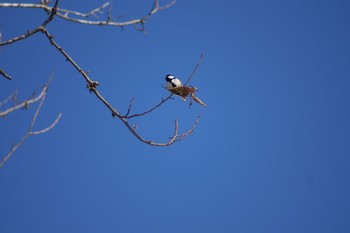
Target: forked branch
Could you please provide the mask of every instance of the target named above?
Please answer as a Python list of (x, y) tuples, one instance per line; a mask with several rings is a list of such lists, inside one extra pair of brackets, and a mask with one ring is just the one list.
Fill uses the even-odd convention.
[[(193, 132), (198, 123), (200, 116), (195, 121), (190, 129), (179, 135), (179, 125), (177, 119), (175, 122), (175, 126), (173, 134), (166, 142), (159, 143), (144, 138), (137, 132), (135, 127), (128, 122), (128, 119), (143, 116), (155, 110), (169, 100), (173, 94), (171, 94), (155, 106), (144, 112), (130, 115), (131, 108), (133, 103), (133, 99), (130, 103), (127, 113), (123, 115), (107, 101), (97, 89), (99, 82), (93, 80), (89, 77), (88, 73), (81, 68), (73, 59), (54, 39), (53, 35), (48, 31), (46, 27), (49, 22), (51, 22), (55, 15), (63, 17), (60, 12), (65, 12), (67, 21), (69, 18), (69, 14), (73, 14), (79, 16), (83, 16), (76, 12), (57, 8), (59, 0), (56, 0), (55, 4), (53, 8), (47, 8), (47, 1), (41, 1), (40, 6), (32, 6), (35, 8), (42, 8), (48, 11), (51, 10), (48, 18), (38, 27), (18, 37), (0, 43), (0, 46), (6, 45), (29, 37), (38, 32), (43, 33), (49, 41), (52, 46), (75, 68), (85, 81), (90, 92), (94, 93), (97, 98), (111, 111), (113, 117), (119, 118), (134, 136), (144, 143), (154, 146), (168, 146), (177, 141), (184, 139)], [(175, 1), (164, 7), (159, 6), (158, 0), (155, 0), (152, 9), (147, 15), (140, 19), (132, 21), (128, 21), (125, 25), (136, 24), (140, 23), (142, 27), (138, 30), (144, 30), (144, 22), (151, 16), (160, 10), (167, 8), (173, 5)], [(53, 126), (43, 130), (33, 132), (31, 128), (25, 136), (23, 140), (31, 134), (39, 134), (47, 131), (53, 127), (58, 122), (59, 118), (53, 124)], [(93, 21), (100, 25), (125, 26), (111, 21)], [(201, 55), (200, 59), (186, 83), (192, 78), (201, 62), (203, 55)], [(89, 16), (101, 10), (108, 5), (104, 5), (98, 9), (100, 10), (94, 10), (87, 15)], [(79, 20), (77, 21), (71, 20), (75, 22), (86, 22)], [(23, 5), (16, 7), (25, 7)]]
[[(111, 2), (107, 2), (96, 8), (87, 13), (83, 13), (78, 11), (68, 10), (70, 9), (57, 8), (56, 15), (61, 18), (65, 20), (77, 23), (83, 24), (103, 26), (105, 25), (109, 26), (126, 27), (124, 26), (135, 25), (136, 30), (144, 31), (144, 25), (147, 19), (159, 11), (170, 7), (176, 3), (176, 0), (173, 1), (167, 5), (161, 7), (158, 0), (154, 0), (153, 6), (149, 12), (144, 16), (137, 19), (124, 21), (122, 22), (114, 21), (110, 15), (110, 11), (106, 11), (106, 20), (100, 20), (86, 19), (93, 15), (96, 19), (98, 14), (104, 14), (104, 10), (111, 5)], [(54, 8), (48, 5), (48, 1), (42, 1), (39, 3), (0, 3), (0, 7), (15, 8), (27, 8), (42, 9), (50, 14)], [(142, 25), (139, 28), (138, 25)]]
[[(33, 99), (28, 100), (23, 102), (29, 102), (35, 99), (35, 101), (30, 103), (33, 103), (39, 100), (41, 100), (35, 112), (30, 125), (27, 132), (25, 134), (11, 149), (0, 161), (0, 167), (4, 166), (3, 165), (14, 153), (23, 143), (30, 135), (37, 135), (42, 134), (47, 132), (56, 126), (60, 119), (62, 115), (60, 112), (59, 114), (51, 125), (43, 129), (35, 131), (33, 131), (34, 126), (40, 111), (42, 107), (47, 94), (48, 84), (48, 82), (43, 88), (41, 92), (38, 96)], [(16, 106), (16, 108), (12, 107), (12, 111), (6, 113), (8, 114), (18, 109)], [(15, 105), (18, 106), (20, 105)]]
[[(11, 107), (10, 107), (3, 111), (0, 108), (0, 117), (4, 117), (13, 112), (19, 109), (23, 108), (27, 108), (32, 104), (42, 99), (45, 94), (46, 96), (46, 94), (48, 87), (49, 86), (45, 85), (40, 93), (40, 94), (35, 97), (25, 100), (18, 104), (14, 101), (14, 105)], [(0, 102), (0, 106), (7, 102), (10, 98), (14, 97), (15, 98), (16, 93), (15, 93), (11, 95), (1, 103)]]
[[(60, 0), (56, 0), (56, 1), (53, 8), (52, 8), (50, 13), (47, 19), (38, 27), (23, 34), (19, 36), (13, 38), (6, 41), (0, 42), (0, 47), (6, 45), (11, 44), (18, 41), (25, 39), (41, 31), (41, 29), (46, 27), (48, 23), (50, 23), (53, 19), (57, 12), (57, 7)], [(1, 7), (1, 2), (0, 5)]]
[[(198, 122), (198, 118), (192, 128), (179, 136), (178, 131), (178, 123), (176, 120), (174, 133), (172, 137), (166, 142), (162, 143), (154, 142), (151, 140), (146, 139), (136, 132), (135, 128), (129, 123), (127, 119), (133, 117), (146, 115), (154, 110), (159, 107), (171, 98), (172, 94), (168, 96), (168, 97), (164, 99), (158, 104), (145, 112), (138, 114), (130, 115), (132, 116), (123, 115), (107, 101), (97, 89), (99, 82), (93, 80), (89, 77), (88, 73), (81, 68), (63, 48), (57, 44), (53, 37), (46, 28), (42, 28), (41, 30), (46, 36), (50, 42), (50, 44), (56, 48), (75, 69), (79, 72), (86, 82), (88, 88), (90, 92), (94, 93), (97, 98), (111, 111), (113, 117), (116, 117), (121, 120), (133, 135), (141, 141), (147, 144), (154, 146), (169, 146), (175, 142), (180, 140), (192, 133), (194, 129)], [(191, 79), (199, 65), (197, 63), (195, 70), (188, 79)], [(201, 62), (203, 54), (199, 61)], [(131, 107), (129, 105), (129, 113)]]

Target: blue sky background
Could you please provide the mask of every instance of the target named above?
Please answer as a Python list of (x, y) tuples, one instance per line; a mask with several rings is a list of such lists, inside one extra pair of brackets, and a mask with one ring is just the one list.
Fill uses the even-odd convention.
[[(350, 29), (350, 2), (345, 0), (187, 1), (179, 0), (174, 6), (155, 15), (146, 24), (147, 34), (136, 32), (133, 27), (121, 28), (79, 25), (56, 18), (48, 27), (58, 43), (89, 73), (91, 78), (101, 83), (99, 90), (120, 112), (126, 112), (130, 99), (136, 97), (133, 110), (138, 112), (149, 108), (169, 94), (162, 88), (165, 74), (171, 73), (185, 80), (193, 70), (201, 53), (205, 53), (203, 62), (190, 84), (199, 87), (198, 96), (210, 107), (206, 108), (194, 103), (191, 109), (181, 99), (176, 98), (146, 117), (133, 121), (142, 135), (155, 140), (166, 141), (173, 131), (175, 118), (179, 120), (181, 132), (188, 129), (199, 114), (203, 114), (198, 127), (190, 137), (170, 147), (159, 148), (140, 143), (86, 88), (82, 78), (48, 42), (44, 36), (39, 34), (18, 43), (0, 48), (1, 68), (13, 76), (12, 82), (0, 77), (0, 96), (3, 100), (17, 88), (21, 99), (28, 97), (38, 86), (42, 85), (54, 74), (45, 104), (36, 123), (35, 130), (47, 127), (61, 111), (64, 115), (58, 125), (46, 134), (28, 138), (22, 146), (0, 170), (0, 233), (29, 232), (123, 232), (127, 233), (184, 232), (314, 232), (323, 233), (330, 232), (345, 233), (350, 231), (350, 104)], [(46, 14), (40, 10), (8, 9), (0, 8), (0, 29), (4, 41), (37, 26), (45, 19)], [(2, 157), (10, 150), (11, 144), (19, 140), (27, 129), (35, 110), (34, 106), (27, 111), (21, 110), (0, 121), (0, 152)], [(152, 5), (151, 1), (114, 1), (112, 14), (123, 15), (122, 21), (146, 14)], [(62, 1), (60, 7), (74, 10), (89, 11), (104, 2), (97, 1)]]

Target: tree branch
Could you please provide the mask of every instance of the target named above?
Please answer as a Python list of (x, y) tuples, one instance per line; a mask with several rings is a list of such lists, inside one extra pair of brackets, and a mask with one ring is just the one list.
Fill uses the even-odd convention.
[[(22, 40), (27, 38), (37, 33), (38, 32), (42, 30), (40, 29), (46, 27), (48, 23), (52, 21), (54, 17), (57, 12), (57, 7), (60, 0), (56, 0), (54, 7), (52, 8), (51, 9), (49, 17), (38, 27), (23, 34), (19, 36), (13, 38), (6, 41), (0, 42), (0, 47), (6, 45)], [(0, 3), (0, 8), (1, 6), (1, 4), (10, 4), (8, 3)], [(20, 3), (15, 3), (15, 4), (19, 5), (23, 5)]]
[(17, 93), (16, 89), (13, 94), (9, 95), (4, 101), (0, 102), (0, 107), (5, 104), (12, 98), (14, 98), (14, 102), (15, 104), (15, 100)]
[[(4, 111), (1, 111), (0, 109), (0, 117), (4, 117), (10, 113), (15, 111), (21, 108), (26, 108), (30, 105), (38, 101), (43, 98), (46, 94), (48, 87), (49, 86), (45, 85), (39, 95), (35, 97), (25, 100), (22, 102), (18, 104), (16, 104), (12, 107), (9, 108)], [(13, 94), (14, 95), (10, 95), (4, 102), (6, 103), (10, 98), (11, 97), (15, 95)], [(1, 103), (1, 105), (5, 103)]]
[(145, 111), (141, 113), (136, 113), (129, 116), (130, 111), (133, 103), (133, 99), (131, 102), (128, 109), (127, 114), (123, 116), (123, 118), (128, 119), (132, 118), (137, 117), (143, 116), (153, 111), (157, 108), (159, 107), (169, 100), (174, 94), (175, 93), (171, 93), (167, 98), (160, 100), (162, 101), (148, 110)]
[(188, 86), (187, 85), (193, 77), (200, 65), (202, 61), (204, 54), (205, 53), (202, 53), (194, 69), (189, 77), (186, 81), (184, 85), (184, 86)]
[(179, 141), (185, 138), (191, 134), (192, 133), (199, 122), (201, 115), (198, 115), (197, 119), (196, 120), (190, 129), (186, 132), (180, 135), (176, 138), (176, 141)]
[[(110, 26), (126, 27), (125, 26), (141, 24), (142, 27), (137, 30), (144, 31), (144, 24), (149, 17), (155, 14), (159, 11), (170, 7), (176, 3), (176, 0), (173, 0), (170, 4), (160, 7), (158, 0), (154, 0), (153, 6), (149, 13), (144, 16), (140, 18), (123, 22), (119, 22), (111, 20), (109, 16), (109, 12), (107, 12), (107, 16), (108, 16), (106, 20), (88, 20), (84, 19), (92, 15), (96, 17), (96, 13), (103, 14), (104, 9), (112, 3), (107, 2), (95, 9), (94, 9), (87, 13), (84, 13), (76, 11), (69, 10), (67, 9), (57, 8), (57, 12), (55, 14), (59, 17), (65, 20), (77, 23), (83, 24), (103, 26), (105, 25)], [(51, 12), (56, 7), (51, 7), (46, 4), (42, 2), (42, 3), (38, 4), (26, 3), (0, 3), (0, 7), (23, 8), (29, 8), (42, 9), (47, 12)], [(80, 19), (72, 17), (73, 15), (81, 18)]]
[[(173, 136), (168, 142), (162, 143), (153, 142), (153, 141), (145, 139), (138, 134), (134, 128), (128, 123), (127, 119), (136, 116), (135, 114), (131, 116), (124, 116), (119, 113), (117, 109), (112, 106), (100, 93), (97, 89), (99, 82), (92, 80), (89, 76), (72, 58), (62, 47), (58, 45), (46, 28), (41, 28), (41, 30), (46, 36), (50, 42), (52, 46), (54, 46), (65, 58), (82, 76), (87, 83), (87, 86), (90, 92), (94, 93), (97, 98), (111, 111), (113, 117), (116, 117), (121, 120), (133, 135), (141, 141), (147, 144), (154, 146), (168, 146), (176, 142), (178, 135), (178, 125), (177, 121)], [(170, 99), (173, 94), (171, 95), (149, 110), (143, 113), (136, 115), (138, 116), (142, 116), (153, 111), (154, 110)], [(194, 130), (190, 130), (182, 134), (187, 136)], [(197, 125), (196, 121), (193, 128)], [(196, 69), (199, 67), (197, 63)], [(195, 73), (193, 72), (192, 76)]]
[(33, 131), (33, 129), (39, 113), (42, 107), (44, 101), (46, 97), (48, 84), (46, 84), (43, 89), (43, 90), (39, 96), (40, 98), (37, 100), (41, 100), (35, 112), (28, 130), (24, 136), (13, 146), (6, 156), (1, 159), (0, 162), (0, 167), (4, 166), (3, 165), (14, 153), (30, 135), (37, 135), (45, 133), (54, 128), (59, 121), (62, 115), (62, 113), (59, 114), (53, 123), (49, 126), (41, 130), (35, 131)]
[(2, 70), (0, 68), (0, 74), (9, 80), (12, 80), (11, 76), (6, 73)]
[[(73, 14), (80, 16), (77, 12), (65, 10), (57, 8), (59, 0), (56, 0), (55, 4), (53, 8), (47, 8), (47, 1), (40, 1), (43, 3), (31, 5), (32, 8), (42, 8), (47, 11), (51, 12), (48, 18), (38, 27), (18, 37), (0, 43), (0, 46), (6, 45), (26, 38), (40, 31), (46, 36), (52, 46), (56, 48), (65, 58), (80, 74), (84, 79), (90, 92), (94, 93), (97, 98), (111, 111), (113, 117), (120, 119), (132, 134), (141, 141), (152, 146), (169, 146), (175, 142), (183, 139), (192, 133), (198, 122), (200, 117), (199, 116), (190, 129), (179, 135), (179, 125), (177, 119), (175, 122), (175, 127), (173, 135), (167, 142), (160, 143), (145, 139), (140, 134), (136, 132), (136, 128), (131, 125), (128, 121), (128, 119), (135, 117), (143, 116), (153, 111), (165, 103), (172, 97), (173, 93), (156, 105), (145, 112), (131, 115), (129, 115), (133, 102), (133, 100), (131, 101), (127, 112), (124, 116), (119, 113), (117, 109), (112, 106), (100, 93), (97, 89), (99, 82), (93, 80), (89, 77), (88, 73), (81, 69), (80, 67), (62, 47), (55, 41), (53, 37), (46, 28), (47, 24), (52, 21), (53, 17), (56, 15), (75, 22), (90, 24), (106, 25), (119, 26), (123, 26), (132, 24), (136, 25), (141, 23), (142, 28), (137, 30), (144, 30), (144, 24), (147, 19), (158, 11), (169, 7), (173, 5), (175, 1), (163, 7), (159, 6), (158, 0), (155, 0), (152, 8), (148, 14), (140, 19), (129, 21), (124, 24), (110, 21), (95, 21), (91, 23), (93, 21), (86, 21), (73, 19), (66, 15)], [(35, 114), (28, 134), (38, 134), (46, 132), (56, 125), (60, 117), (60, 114), (52, 125), (45, 129), (33, 132), (32, 129), (38, 113), (41, 107), (40, 103), (40, 108)], [(202, 55), (194, 70), (186, 83), (188, 83), (196, 71), (202, 59)], [(14, 5), (12, 7), (30, 7), (29, 5), (21, 4)], [(100, 11), (95, 9), (88, 14), (93, 15), (94, 13)], [(21, 144), (27, 136), (25, 135), (19, 143)], [(65, 11), (66, 16), (60, 15), (62, 11)], [(98, 9), (102, 9), (108, 5), (103, 5)], [(0, 7), (6, 5), (0, 3)], [(6, 6), (11, 7), (11, 5)]]

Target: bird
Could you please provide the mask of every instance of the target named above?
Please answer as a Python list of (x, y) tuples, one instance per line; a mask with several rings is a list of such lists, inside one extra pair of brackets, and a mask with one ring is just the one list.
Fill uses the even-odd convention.
[(166, 88), (169, 90), (175, 88), (182, 87), (183, 85), (181, 81), (177, 78), (170, 74), (168, 74), (168, 76), (167, 74), (165, 78), (166, 80)]
[[(172, 93), (180, 97), (185, 101), (186, 101), (188, 96), (196, 102), (200, 104), (205, 107), (207, 107), (207, 105), (197, 97), (196, 98), (195, 93), (198, 89), (196, 87), (188, 86), (184, 86), (180, 80), (174, 76), (170, 74), (169, 74), (165, 76), (166, 82), (166, 89)], [(190, 107), (192, 104), (192, 100), (190, 103)]]

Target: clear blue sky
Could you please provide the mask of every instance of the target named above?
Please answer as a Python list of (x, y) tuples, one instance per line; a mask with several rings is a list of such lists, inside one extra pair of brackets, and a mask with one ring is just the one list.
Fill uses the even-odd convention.
[[(145, 110), (169, 94), (162, 88), (165, 74), (171, 73), (184, 80), (190, 75), (201, 53), (205, 53), (203, 62), (190, 84), (199, 87), (198, 96), (207, 104), (208, 109), (196, 104), (189, 110), (187, 104), (177, 97), (150, 115), (133, 121), (145, 137), (165, 141), (172, 133), (175, 119), (179, 119), (181, 132), (190, 126), (198, 114), (203, 114), (198, 127), (190, 137), (170, 147), (159, 148), (141, 144), (86, 88), (82, 78), (47, 41), (42, 35), (38, 34), (24, 41), (0, 48), (0, 67), (13, 76), (15, 80), (10, 81), (0, 78), (0, 96), (3, 100), (17, 87), (21, 99), (28, 97), (54, 73), (47, 99), (37, 122), (36, 129), (46, 127), (61, 111), (64, 115), (56, 128), (44, 135), (30, 137), (6, 164), (0, 170), (0, 233), (30, 232), (43, 233), (107, 232), (144, 233), (242, 232), (295, 233), (309, 232), (326, 233), (350, 233), (350, 42), (350, 2), (345, 0), (187, 1), (179, 0), (174, 6), (155, 15), (146, 24), (147, 35), (128, 27), (124, 29), (79, 25), (56, 18), (48, 27), (58, 43), (96, 80), (101, 83), (99, 90), (120, 112), (126, 112), (130, 99), (135, 96), (134, 110)], [(47, 15), (40, 10), (0, 9), (0, 29), (4, 40), (11, 38), (39, 25)], [(0, 151), (3, 156), (26, 131), (35, 108), (21, 110), (0, 121)], [(122, 19), (135, 18), (147, 12), (152, 5), (151, 1), (114, 1), (113, 15), (123, 15)], [(60, 7), (85, 11), (100, 5), (103, 1), (62, 1)]]

